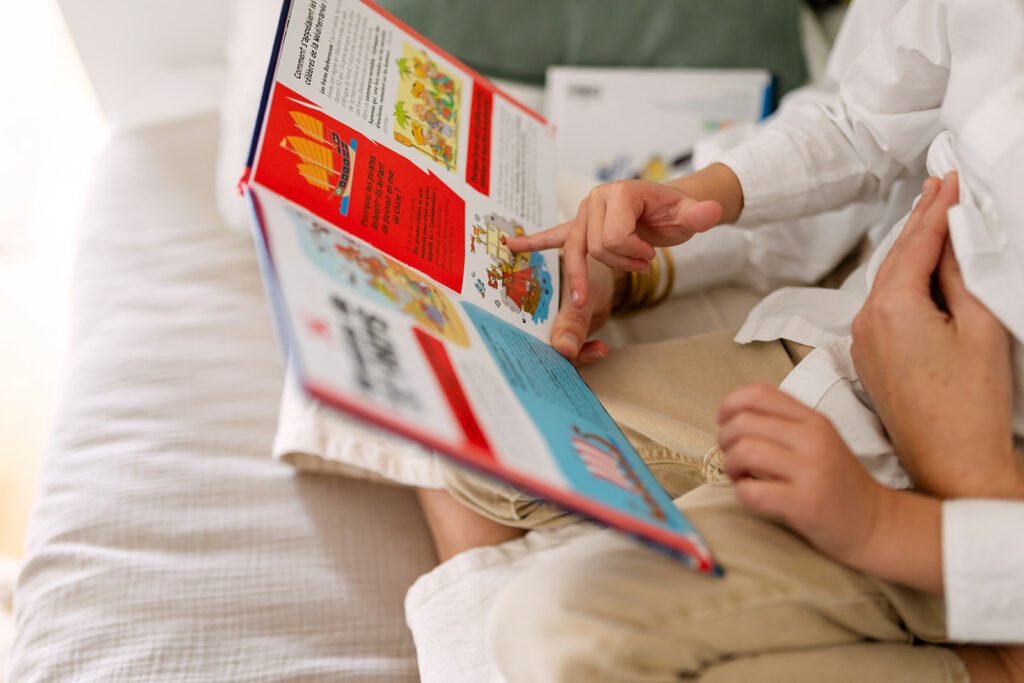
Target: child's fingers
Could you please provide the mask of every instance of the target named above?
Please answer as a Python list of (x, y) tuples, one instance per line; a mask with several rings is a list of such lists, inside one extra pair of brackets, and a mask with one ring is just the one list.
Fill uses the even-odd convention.
[(769, 480), (789, 480), (795, 475), (799, 465), (788, 448), (762, 438), (751, 437), (740, 439), (727, 448), (722, 446), (725, 453), (724, 470), (734, 483), (750, 477)]
[(761, 514), (785, 521), (789, 518), (790, 507), (792, 499), (791, 486), (787, 483), (778, 481), (751, 479), (744, 479), (736, 482), (735, 487), (737, 497), (743, 505)]
[(563, 247), (563, 261), (570, 290), (571, 303), (577, 307), (585, 306), (588, 298), (587, 257), (587, 216), (585, 203), (578, 217), (573, 221)]
[(599, 196), (591, 195), (591, 199), (588, 203), (587, 212), (587, 252), (595, 259), (611, 268), (626, 271), (646, 271), (649, 267), (649, 262), (643, 259), (629, 258), (608, 249), (605, 245), (605, 238), (604, 234), (608, 204)]
[(763, 383), (758, 383), (745, 386), (734, 391), (725, 398), (719, 409), (717, 420), (720, 425), (726, 423), (739, 412), (748, 411), (795, 421), (806, 417), (811, 409), (776, 387)]
[(721, 204), (712, 200), (697, 201), (693, 200), (686, 200), (680, 203), (678, 218), (678, 222), (690, 232), (695, 233), (705, 232), (718, 224), (722, 217), (723, 210)]
[(507, 238), (506, 245), (511, 251), (518, 252), (539, 251), (563, 246), (574, 221), (570, 220), (545, 230), (533, 234)]
[(551, 336), (551, 344), (560, 353), (571, 361), (575, 362), (583, 347), (588, 335), (593, 312), (593, 306), (587, 305), (580, 307), (575, 306), (568, 297), (564, 297), (553, 324)]
[(718, 435), (718, 442), (720, 447), (727, 452), (741, 440), (754, 438), (774, 443), (789, 448), (794, 448), (798, 446), (796, 435), (798, 425), (792, 421), (781, 418), (776, 415), (769, 415), (748, 410), (744, 410), (735, 413), (727, 420), (721, 423)]
[(574, 361), (576, 365), (585, 365), (607, 357), (609, 350), (607, 344), (598, 340), (592, 340), (584, 343)]
[(603, 246), (612, 252), (628, 258), (649, 261), (655, 257), (655, 250), (651, 245), (641, 239), (637, 234), (637, 219), (635, 210), (624, 201), (610, 202), (607, 207), (602, 234)]

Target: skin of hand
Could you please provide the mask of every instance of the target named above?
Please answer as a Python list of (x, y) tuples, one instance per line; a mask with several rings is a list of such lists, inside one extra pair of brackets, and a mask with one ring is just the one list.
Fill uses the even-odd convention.
[[(957, 497), (1024, 498), (1024, 477), (1012, 441), (1012, 378), (1010, 336), (996, 318), (966, 289), (948, 238), (948, 209), (958, 202), (958, 181), (954, 172), (941, 182), (936, 178), (927, 179), (922, 195), (905, 228), (879, 270), (866, 303), (854, 322), (852, 355), (857, 372), (900, 457), (901, 462), (920, 490), (942, 498)], [(933, 299), (931, 283), (934, 272), (947, 310), (943, 310)]]
[(940, 593), (943, 589), (941, 553), (941, 505), (936, 499), (886, 488), (872, 478), (842, 440), (826, 417), (776, 388), (758, 383), (739, 389), (726, 398), (719, 411), (719, 443), (725, 454), (725, 471), (735, 484), (738, 500), (748, 508), (782, 522), (828, 556), (844, 565), (922, 590)]
[(619, 181), (595, 187), (581, 203), (576, 218), (544, 231), (507, 240), (512, 251), (532, 251), (562, 247), (571, 303), (578, 308), (585, 308), (589, 299), (588, 257), (619, 271), (646, 271), (655, 255), (655, 247), (680, 244), (724, 221), (733, 222), (742, 209), (742, 190), (736, 175), (723, 164), (715, 164), (692, 175), (662, 184), (635, 180)]
[[(607, 356), (609, 350), (605, 342), (594, 340), (587, 341), (588, 336), (602, 326), (610, 318), (612, 303), (617, 288), (624, 285), (626, 274), (621, 271), (615, 271), (593, 259), (588, 259), (587, 278), (591, 295), (583, 306), (573, 306), (569, 297), (564, 296), (552, 327), (551, 340), (552, 346), (576, 365), (584, 365)], [(563, 268), (563, 289), (567, 284)]]

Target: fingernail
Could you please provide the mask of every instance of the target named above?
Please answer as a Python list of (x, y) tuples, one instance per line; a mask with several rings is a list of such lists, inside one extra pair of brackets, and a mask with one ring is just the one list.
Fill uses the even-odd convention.
[(954, 182), (956, 178), (956, 171), (951, 171), (944, 175), (944, 182)]
[(566, 332), (561, 335), (562, 339), (572, 344), (574, 349), (578, 351), (581, 345), (580, 340), (573, 334), (569, 332)]
[(922, 188), (922, 194), (928, 195), (935, 191), (937, 185), (937, 181), (933, 178), (929, 177), (924, 182)]
[(574, 304), (577, 304), (579, 301), (581, 296), (579, 292), (577, 290), (573, 289), (571, 293), (571, 299)]

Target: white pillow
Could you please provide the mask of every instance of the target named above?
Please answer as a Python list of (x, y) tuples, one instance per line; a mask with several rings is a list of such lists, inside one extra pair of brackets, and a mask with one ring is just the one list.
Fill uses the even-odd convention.
[(227, 77), (220, 112), (220, 126), (216, 173), (216, 197), (218, 210), (224, 222), (231, 230), (248, 234), (251, 228), (247, 205), (236, 187), (245, 167), (282, 6), (281, 0), (235, 0), (231, 25), (226, 45)]

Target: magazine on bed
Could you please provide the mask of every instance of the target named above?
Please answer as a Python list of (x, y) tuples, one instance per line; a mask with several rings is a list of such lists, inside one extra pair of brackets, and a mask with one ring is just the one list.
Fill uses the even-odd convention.
[(557, 253), (513, 253), (504, 245), (508, 236), (540, 230), (555, 223), (555, 134), (546, 121), (372, 3), (364, 0), (285, 0), (242, 188), (252, 208), (265, 280), (279, 332), (296, 364), (304, 389), (321, 402), (419, 442), (444, 455), (672, 553), (698, 571), (721, 573), (704, 541), (680, 513), (573, 366), (547, 343), (559, 300), (560, 273)]

